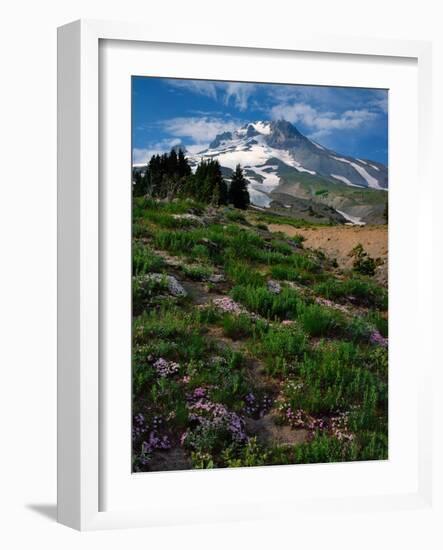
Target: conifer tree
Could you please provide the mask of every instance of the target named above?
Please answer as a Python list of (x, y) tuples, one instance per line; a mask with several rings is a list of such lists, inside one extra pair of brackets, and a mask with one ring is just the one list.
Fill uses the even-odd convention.
[(191, 173), (191, 169), (186, 158), (182, 149), (179, 149), (178, 154), (178, 172), (180, 177), (188, 177)]
[(250, 198), (249, 193), (247, 189), (247, 181), (243, 175), (243, 171), (240, 165), (238, 164), (234, 173), (232, 177), (229, 189), (228, 198), (229, 202), (236, 208), (242, 209), (246, 209), (250, 203)]
[(227, 204), (227, 186), (225, 181), (224, 181), (218, 161), (210, 160), (206, 161), (202, 159), (196, 170), (193, 186), (196, 198), (206, 203), (218, 206), (220, 205)]

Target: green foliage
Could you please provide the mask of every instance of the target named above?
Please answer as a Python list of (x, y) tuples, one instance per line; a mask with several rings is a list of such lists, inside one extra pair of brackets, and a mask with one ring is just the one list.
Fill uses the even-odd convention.
[(287, 265), (278, 264), (271, 267), (270, 271), (272, 278), (284, 281), (290, 281), (297, 282), (303, 284), (307, 284), (313, 282), (316, 278), (314, 274), (305, 269), (301, 268), (294, 267)]
[(204, 265), (183, 265), (182, 270), (186, 276), (193, 280), (202, 281), (208, 280), (211, 275), (212, 275), (213, 271), (210, 266)]
[(267, 370), (272, 376), (286, 376), (291, 374), (308, 349), (308, 340), (305, 333), (297, 326), (291, 326), (281, 327), (271, 326), (267, 332), (257, 335), (251, 348), (251, 352), (265, 359)]
[(228, 194), (227, 185), (222, 176), (221, 169), (218, 161), (210, 159), (206, 161), (202, 159), (196, 170), (195, 175), (189, 179), (186, 189), (186, 193), (207, 204), (218, 206), (227, 204), (228, 200)]
[(368, 323), (374, 325), (383, 337), (387, 338), (389, 334), (388, 319), (381, 314), (377, 311), (372, 311), (367, 315), (366, 319)]
[[(216, 194), (200, 194), (201, 202), (197, 202), (192, 187), (194, 176), (188, 174), (182, 187), (171, 196), (168, 185), (157, 195), (133, 196), (133, 410), (143, 412), (147, 430), (134, 443), (134, 463), (139, 470), (150, 469), (149, 459), (140, 455), (142, 441), (148, 440), (153, 425), (159, 437), (167, 436), (174, 449), (185, 435), (179, 455), (185, 455), (188, 467), (203, 468), (382, 459), (387, 458), (388, 350), (369, 339), (375, 328), (387, 338), (387, 292), (367, 276), (359, 274), (339, 279), (325, 256), (302, 248), (303, 236), (289, 238), (282, 233), (269, 233), (255, 224), (261, 214), (270, 224), (286, 218), (249, 211), (247, 218), (240, 212), (227, 207), (217, 208)], [(169, 296), (166, 274), (180, 270), (179, 278), (207, 281), (214, 272), (226, 275), (223, 284), (216, 284), (214, 298), (226, 292), (248, 312), (240, 314), (227, 313), (212, 304), (209, 293), (204, 307), (197, 307), (193, 297), (181, 298)], [(248, 419), (256, 419), (270, 408), (280, 424), (298, 425), (288, 411), (301, 411), (309, 434), (305, 443), (296, 445), (267, 443), (265, 438), (253, 438)], [(347, 305), (345, 311), (315, 303), (318, 295)], [(178, 267), (171, 268), (156, 250), (184, 258)], [(332, 429), (332, 419), (345, 417), (346, 426), (344, 438)], [(239, 422), (246, 434), (235, 440), (228, 419)], [(155, 364), (160, 359), (173, 363), (173, 370), (164, 374)], [(282, 281), (280, 293), (270, 292), (267, 282), (269, 278)], [(266, 397), (270, 404), (256, 413), (251, 411), (249, 399), (261, 404)], [(204, 224), (192, 224), (192, 217), (176, 217), (187, 213), (204, 217)], [(215, 409), (225, 418), (220, 422), (210, 415)], [(304, 285), (297, 290), (283, 281), (294, 281)], [(193, 283), (205, 293), (210, 285)], [(202, 409), (191, 410), (200, 398)], [(153, 273), (164, 273), (165, 277), (148, 277)], [(354, 305), (365, 306), (365, 311), (352, 309)], [(363, 250), (354, 254), (367, 260)], [(162, 451), (162, 459), (170, 455)]]
[(249, 315), (243, 314), (237, 315), (225, 314), (222, 321), (223, 331), (226, 336), (234, 340), (238, 340), (255, 336), (258, 332), (260, 334), (265, 330), (266, 324), (259, 320), (252, 319)]
[(352, 411), (350, 423), (353, 430), (373, 430), (380, 425), (379, 421), (381, 414), (387, 415), (387, 382), (386, 378), (373, 370), (367, 368), (365, 364), (368, 359), (366, 353), (353, 344), (342, 342), (322, 346), (313, 353), (305, 356), (304, 360), (298, 367), (297, 379), (301, 382), (297, 385), (288, 380), (283, 390), (283, 395), (293, 411), (301, 409), (312, 415), (327, 415)]
[(358, 451), (355, 445), (324, 434), (316, 434), (312, 440), (306, 443), (296, 446), (293, 450), (293, 462), (298, 464), (321, 463), (352, 461), (358, 459)]
[(353, 277), (344, 281), (330, 278), (314, 287), (314, 292), (323, 296), (331, 300), (349, 300), (365, 306), (376, 307), (382, 309), (387, 309), (388, 301), (387, 291), (381, 286), (366, 278)]
[(143, 178), (135, 172), (133, 191), (134, 196), (146, 196), (162, 198), (171, 198), (180, 193), (191, 174), (191, 169), (181, 149), (178, 154), (173, 148), (169, 154), (157, 155), (152, 156), (145, 170)]
[(249, 206), (250, 202), (249, 191), (248, 193), (247, 187), (248, 183), (246, 179), (243, 174), (243, 171), (240, 165), (238, 164), (232, 176), (229, 188), (228, 197), (229, 203), (233, 205), (236, 208), (245, 209)]
[(231, 291), (232, 298), (242, 304), (250, 310), (270, 319), (294, 319), (303, 306), (303, 302), (296, 291), (285, 288), (278, 294), (274, 294), (264, 287), (255, 287), (251, 285), (237, 285)]
[(228, 276), (234, 285), (248, 285), (256, 287), (264, 287), (266, 282), (263, 275), (255, 270), (248, 264), (242, 261), (229, 260), (225, 267), (225, 271)]
[(268, 454), (258, 443), (256, 437), (251, 437), (244, 446), (238, 446), (232, 445), (228, 447), (222, 452), (222, 459), (225, 467), (246, 467), (261, 466), (268, 463)]
[(156, 254), (146, 245), (135, 242), (133, 245), (132, 251), (133, 275), (141, 275), (153, 272), (157, 272), (161, 271), (164, 265), (163, 258)]
[(154, 279), (152, 279), (142, 275), (133, 277), (132, 282), (132, 293), (134, 305), (133, 310), (134, 315), (138, 315), (149, 305), (156, 303), (159, 299), (159, 295), (163, 292), (167, 291), (168, 287), (168, 283), (165, 277)]
[(350, 256), (354, 257), (353, 266), (354, 271), (363, 275), (373, 276), (375, 274), (375, 270), (377, 266), (377, 262), (372, 258), (370, 257), (361, 244), (357, 244), (351, 252)]
[(260, 212), (256, 217), (257, 221), (266, 223), (266, 224), (289, 225), (296, 228), (313, 227), (321, 225), (330, 225), (330, 223), (324, 223), (318, 222), (314, 223), (306, 220), (281, 215), (277, 213), (266, 212)]
[(338, 311), (315, 304), (310, 304), (305, 307), (300, 316), (300, 322), (306, 332), (310, 335), (315, 337), (328, 336), (333, 336), (339, 334), (343, 329), (345, 322), (342, 314)]
[(242, 213), (235, 210), (229, 209), (225, 212), (226, 217), (230, 222), (234, 222), (239, 223), (245, 225), (249, 225), (249, 224), (245, 217)]

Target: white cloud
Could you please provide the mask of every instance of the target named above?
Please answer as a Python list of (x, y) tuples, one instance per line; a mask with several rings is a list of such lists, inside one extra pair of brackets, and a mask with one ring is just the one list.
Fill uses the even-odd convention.
[(224, 92), (224, 102), (227, 106), (232, 99), (236, 108), (242, 111), (247, 110), (250, 96), (255, 92), (255, 85), (247, 83), (243, 83), (227, 82)]
[(215, 100), (219, 99), (223, 104), (227, 105), (232, 102), (236, 108), (242, 111), (247, 110), (249, 99), (255, 90), (256, 86), (250, 83), (224, 82), (219, 82), (200, 80), (191, 80), (169, 79), (168, 84), (175, 88), (181, 89), (185, 89), (189, 92), (209, 97)]
[(199, 144), (202, 148), (215, 138), (216, 135), (225, 131), (231, 131), (238, 127), (238, 121), (227, 120), (223, 118), (209, 117), (175, 117), (177, 118), (168, 119), (162, 122), (162, 126), (165, 131), (176, 137), (183, 138), (183, 137), (190, 138), (195, 144)]
[(168, 84), (176, 88), (181, 88), (197, 94), (217, 99), (217, 90), (216, 83), (210, 81), (200, 80), (188, 80), (172, 79), (168, 79)]
[(345, 130), (358, 128), (376, 118), (377, 114), (366, 109), (356, 110), (348, 110), (341, 113), (337, 113), (329, 111), (322, 112), (308, 104), (304, 103), (283, 103), (272, 107), (270, 111), (271, 117), (275, 119), (283, 118), (293, 123), (301, 122), (306, 126), (313, 131), (312, 138), (324, 137), (334, 130)]
[(134, 165), (146, 164), (150, 160), (153, 155), (162, 154), (166, 152), (169, 152), (171, 148), (181, 143), (180, 139), (175, 138), (173, 139), (166, 139), (159, 142), (150, 144), (150, 146), (146, 148), (133, 148), (132, 161)]
[(388, 112), (388, 96), (385, 92), (382, 97), (377, 98), (371, 101), (370, 104), (376, 108), (380, 109), (383, 113), (387, 114)]

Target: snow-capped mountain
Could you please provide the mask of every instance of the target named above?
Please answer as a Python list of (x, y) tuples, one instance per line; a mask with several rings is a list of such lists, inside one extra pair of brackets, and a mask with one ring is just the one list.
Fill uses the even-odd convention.
[[(307, 138), (292, 124), (284, 120), (251, 122), (232, 132), (228, 131), (217, 135), (206, 149), (187, 158), (195, 167), (200, 160), (210, 158), (218, 160), (227, 177), (238, 163), (242, 166), (249, 181), (249, 190), (252, 204), (263, 207), (270, 206), (276, 195), (301, 196), (314, 195), (318, 192), (319, 200), (325, 202), (325, 196), (331, 192), (336, 199), (338, 189), (349, 188), (364, 190), (388, 190), (388, 172), (384, 165), (370, 160), (353, 158), (339, 154)], [(325, 189), (324, 193), (319, 193), (318, 185)], [(311, 191), (306, 190), (309, 182)]]

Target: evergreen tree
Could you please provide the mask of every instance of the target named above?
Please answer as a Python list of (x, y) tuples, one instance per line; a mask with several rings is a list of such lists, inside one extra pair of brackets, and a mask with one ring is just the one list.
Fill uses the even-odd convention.
[(183, 192), (186, 186), (186, 181), (191, 175), (191, 169), (182, 151), (176, 152), (173, 148), (170, 153), (166, 153), (161, 155), (153, 155), (147, 165), (145, 175), (140, 185), (135, 182), (134, 195), (146, 195), (158, 198), (171, 198)]
[(246, 209), (250, 203), (250, 198), (249, 193), (247, 189), (247, 181), (244, 176), (243, 171), (240, 165), (238, 164), (234, 173), (232, 177), (231, 182), (229, 189), (228, 198), (229, 202), (236, 208), (242, 209)]
[(133, 172), (133, 180), (132, 178), (133, 186), (133, 192), (134, 196), (143, 196), (147, 193), (146, 192), (145, 180), (138, 169), (134, 169)]
[(210, 160), (206, 161), (202, 159), (197, 168), (193, 183), (193, 194), (200, 201), (218, 206), (225, 204), (227, 204), (227, 185), (222, 175), (220, 166), (218, 161)]
[(191, 173), (191, 169), (186, 158), (182, 149), (179, 149), (178, 156), (178, 172), (180, 177), (188, 177)]

